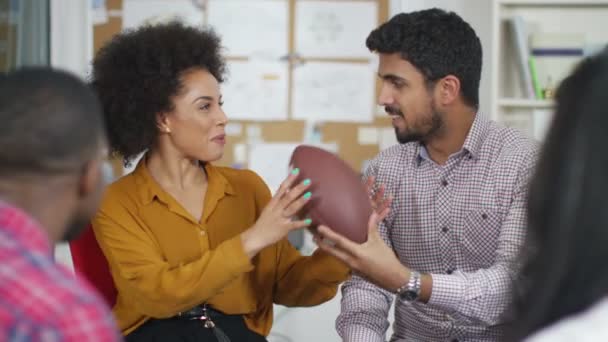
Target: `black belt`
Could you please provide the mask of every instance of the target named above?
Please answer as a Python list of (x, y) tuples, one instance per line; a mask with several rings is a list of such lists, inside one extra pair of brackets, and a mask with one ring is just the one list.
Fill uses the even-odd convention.
[(225, 314), (212, 308), (205, 304), (203, 304), (186, 311), (178, 313), (174, 318), (178, 319), (187, 320), (200, 320), (203, 324), (205, 328), (211, 329), (219, 342), (230, 342), (230, 338), (226, 335), (220, 327), (216, 326), (215, 321), (220, 317), (225, 316)]
[(195, 319), (206, 320), (204, 319), (214, 320), (226, 315), (226, 314), (214, 309), (207, 305), (201, 305), (193, 307), (189, 310), (178, 313), (174, 318), (180, 319), (191, 320)]

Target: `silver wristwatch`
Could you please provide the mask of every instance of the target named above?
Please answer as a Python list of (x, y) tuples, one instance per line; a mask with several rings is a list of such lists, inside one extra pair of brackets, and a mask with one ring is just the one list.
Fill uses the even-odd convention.
[(411, 271), (409, 279), (407, 283), (398, 289), (396, 293), (399, 298), (405, 301), (411, 302), (415, 301), (419, 298), (421, 290), (421, 274), (416, 271)]

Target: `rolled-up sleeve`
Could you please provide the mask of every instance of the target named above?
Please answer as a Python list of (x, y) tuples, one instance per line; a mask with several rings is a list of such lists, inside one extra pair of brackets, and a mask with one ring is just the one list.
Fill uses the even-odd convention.
[[(342, 291), (341, 312), (337, 319), (336, 324), (337, 331), (344, 341), (386, 341), (386, 332), (389, 326), (388, 318), (389, 310), (393, 301), (393, 294), (371, 283), (360, 276), (354, 275), (352, 279), (343, 284)], [(384, 240), (389, 246), (391, 245), (388, 237), (386, 224), (382, 223), (379, 228), (379, 231)]]

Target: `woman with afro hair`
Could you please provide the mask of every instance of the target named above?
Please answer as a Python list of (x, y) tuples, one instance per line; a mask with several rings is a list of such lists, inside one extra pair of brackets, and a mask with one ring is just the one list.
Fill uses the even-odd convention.
[(292, 217), (310, 198), (310, 179), (295, 185), (297, 169), (286, 179), (273, 198), (262, 179), (252, 171), (227, 168), (212, 165), (223, 156), (227, 118), (223, 111), (220, 85), (224, 79), (225, 63), (220, 53), (220, 39), (212, 30), (194, 28), (173, 22), (124, 32), (116, 36), (98, 52), (93, 62), (92, 83), (102, 103), (112, 152), (122, 157), (127, 164), (140, 154), (145, 153), (132, 173), (119, 179), (108, 188), (100, 208), (92, 223), (96, 238), (108, 262), (118, 294), (113, 311), (127, 341), (264, 341), (272, 326), (273, 303), (289, 306), (313, 306), (327, 301), (335, 295), (338, 285), (348, 277), (350, 271), (344, 264), (320, 250), (305, 258), (285, 238), (291, 230), (307, 227), (309, 219), (294, 221)]

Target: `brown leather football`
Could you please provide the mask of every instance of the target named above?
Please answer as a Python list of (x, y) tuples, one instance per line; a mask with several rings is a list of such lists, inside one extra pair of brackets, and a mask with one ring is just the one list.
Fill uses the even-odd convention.
[(367, 241), (367, 225), (372, 209), (368, 195), (359, 175), (344, 161), (332, 153), (316, 147), (304, 145), (300, 145), (293, 152), (290, 163), (290, 168), (300, 168), (298, 182), (308, 178), (312, 181), (309, 190), (312, 194), (311, 200), (299, 215), (302, 219), (308, 217), (312, 219), (311, 229), (315, 230), (318, 225), (324, 225), (355, 242), (360, 243)]

